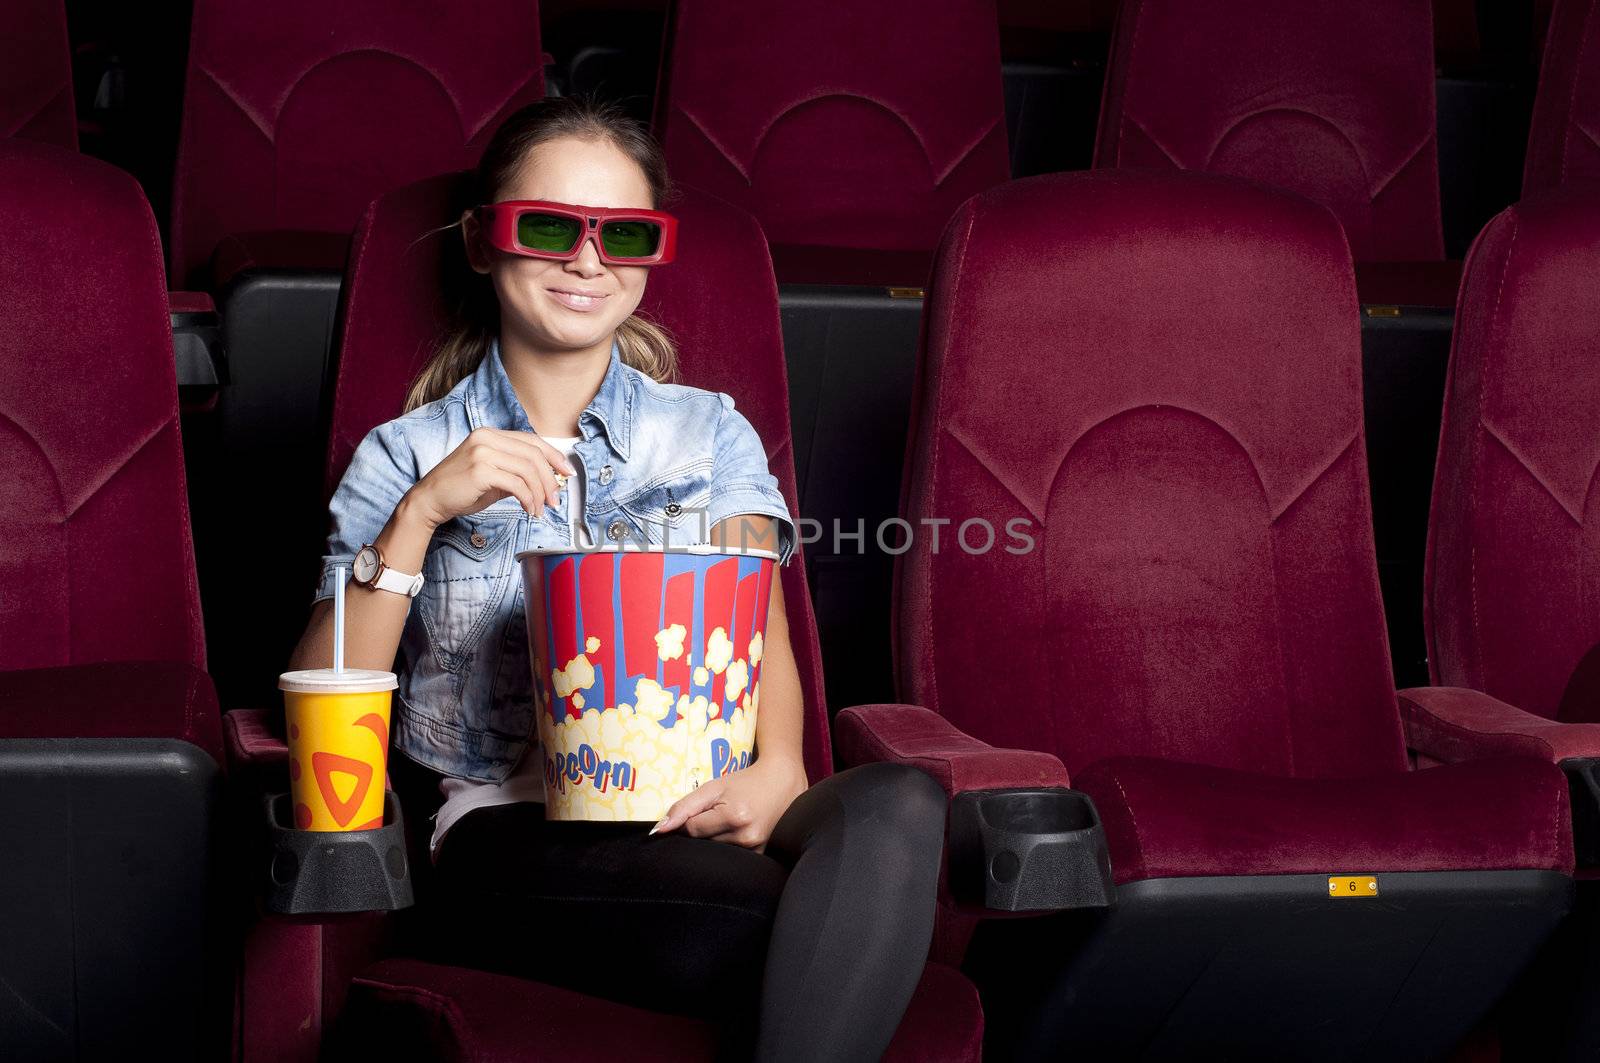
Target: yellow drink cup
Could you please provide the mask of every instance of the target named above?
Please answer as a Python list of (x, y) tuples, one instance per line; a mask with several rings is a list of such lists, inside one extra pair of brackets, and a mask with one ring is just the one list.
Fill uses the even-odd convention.
[(292, 801), (295, 826), (301, 830), (342, 831), (375, 829), (382, 826), (392, 692), (397, 685), (396, 675), (388, 671), (313, 669), (282, 673), (278, 684), (285, 698)]

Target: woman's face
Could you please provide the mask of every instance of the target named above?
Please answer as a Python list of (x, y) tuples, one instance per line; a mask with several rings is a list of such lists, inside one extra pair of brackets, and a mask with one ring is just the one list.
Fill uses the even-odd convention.
[[(585, 240), (578, 258), (564, 263), (498, 251), (481, 238), (477, 223), (470, 215), (465, 221), (468, 253), (474, 269), (491, 277), (501, 308), (501, 336), (538, 351), (575, 351), (602, 348), (608, 351), (616, 328), (635, 311), (645, 289), (649, 267), (602, 264), (593, 241)], [(653, 209), (652, 195), (643, 170), (609, 140), (562, 138), (535, 147), (518, 172), (497, 192), (497, 201), (542, 200), (596, 207)]]

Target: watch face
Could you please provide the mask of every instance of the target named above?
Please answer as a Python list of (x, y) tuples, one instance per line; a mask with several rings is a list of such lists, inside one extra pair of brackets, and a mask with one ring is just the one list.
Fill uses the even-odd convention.
[(377, 553), (371, 546), (365, 546), (355, 556), (352, 568), (352, 575), (356, 581), (365, 584), (369, 584), (377, 577), (378, 567), (378, 560)]

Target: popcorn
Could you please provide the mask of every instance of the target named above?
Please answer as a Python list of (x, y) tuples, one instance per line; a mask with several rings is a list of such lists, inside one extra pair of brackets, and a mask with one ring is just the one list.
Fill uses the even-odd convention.
[[(582, 651), (563, 664), (551, 651), (558, 641), (551, 616), (529, 630), (547, 632), (541, 646), (530, 646), (536, 677), (534, 699), (549, 818), (634, 822), (653, 822), (694, 788), (749, 766), (754, 761), (760, 685), (755, 681), (765, 641), (751, 607), (766, 595), (765, 580), (773, 578), (770, 559), (714, 557), (709, 560), (670, 558), (653, 570), (645, 562), (624, 578), (629, 555), (593, 555), (524, 559), (525, 571), (544, 563), (548, 574), (570, 565), (557, 584), (566, 593), (621, 586), (625, 594), (644, 594), (644, 609), (626, 608), (591, 633), (595, 611), (566, 610), (561, 621), (575, 628), (563, 637)], [(578, 568), (590, 564), (616, 564), (619, 575), (610, 585), (578, 579)], [(693, 594), (684, 595), (681, 575), (695, 564)], [(649, 611), (649, 593), (661, 593), (660, 613)], [(528, 601), (549, 600), (531, 590)]]
[(567, 663), (565, 668), (552, 672), (552, 685), (558, 698), (566, 698), (576, 690), (587, 689), (595, 683), (595, 674), (593, 666), (586, 655), (580, 654)]
[(658, 632), (655, 637), (659, 659), (664, 662), (677, 659), (683, 656), (685, 649), (684, 643), (687, 633), (685, 625), (674, 623)]
[(721, 627), (715, 627), (706, 642), (706, 665), (712, 672), (720, 674), (726, 669), (733, 656), (734, 647), (725, 630)]
[(749, 680), (749, 668), (744, 660), (736, 660), (729, 665), (726, 673), (725, 696), (727, 700), (737, 701)]
[(671, 691), (664, 689), (653, 679), (645, 678), (638, 681), (636, 692), (637, 703), (635, 711), (638, 716), (664, 724), (673, 704), (673, 699)]

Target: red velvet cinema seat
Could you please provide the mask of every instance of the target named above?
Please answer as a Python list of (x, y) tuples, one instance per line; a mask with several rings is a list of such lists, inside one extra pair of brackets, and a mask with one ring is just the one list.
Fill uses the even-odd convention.
[(73, 90), (70, 49), (64, 0), (11, 0), (0, 15), (0, 138), (15, 137), (49, 143), (75, 150), (78, 142)]
[(1200, 4), (1187, 0), (1127, 0), (1122, 9), (1109, 63), (1095, 155), (1095, 166), (1197, 170), (1241, 176), (1296, 191), (1330, 208), (1343, 224), (1356, 264), (1360, 302), (1377, 313), (1362, 313), (1368, 403), (1365, 421), (1373, 460), (1370, 472), (1377, 549), (1395, 670), (1406, 684), (1426, 681), (1418, 590), (1422, 581), (1427, 493), (1460, 264), (1444, 260), (1438, 164), (1434, 44), (1429, 0), (1235, 0)]
[(1600, 895), (1592, 878), (1600, 863), (1600, 615), (1594, 594), (1600, 550), (1595, 533), (1595, 476), (1600, 457), (1600, 372), (1594, 357), (1600, 338), (1600, 300), (1592, 281), (1600, 267), (1600, 213), (1591, 188), (1574, 185), (1537, 195), (1505, 211), (1485, 228), (1469, 257), (1461, 295), (1432, 503), (1425, 616), (1434, 688), (1400, 691), (1410, 746), (1428, 758), (1452, 763), (1516, 752), (1561, 765), (1570, 780), (1580, 880), (1577, 911), (1539, 974), (1551, 980), (1539, 1000), (1543, 1015), (1522, 1037), (1568, 1037), (1565, 1059), (1593, 1058), (1600, 1053)]
[(936, 266), (919, 376), (903, 515), (919, 533), (898, 567), (898, 679), (906, 704), (846, 708), (835, 723), (840, 759), (962, 763), (990, 744), (1053, 754), (1100, 811), (1117, 888), (1108, 913), (982, 923), (967, 959), (983, 991), (989, 1030), (1010, 1032), (1027, 1058), (1419, 1059), (1439, 1056), (1489, 1007), (1570, 905), (1572, 856), (1565, 785), (1552, 765), (1524, 757), (1410, 772), (1388, 664), (1367, 497), (1356, 298), (1346, 243), (1333, 214), (1294, 195), (1225, 177), (1104, 170), (1021, 180), (971, 199), (952, 221)]
[(59, 147), (11, 138), (0, 146), (0, 466), (5, 469), (0, 501), (0, 941), (0, 1058), (35, 1060), (111, 1058), (138, 1044), (160, 1045), (166, 1059), (215, 1059), (223, 1010), (211, 992), (227, 980), (206, 962), (212, 826), (221, 751), (218, 705), (207, 674), (184, 487), (172, 341), (155, 222), (135, 181), (123, 172)]
[[(532, 0), (490, 0), (465, 11), (449, 4), (298, 0), (260, 4), (197, 0), (194, 9), (169, 246), (171, 283), (214, 291), (222, 316), (228, 371), (211, 424), (214, 460), (189, 470), (207, 488), (196, 496), (196, 511), (213, 667), (225, 705), (257, 704), (276, 696), (272, 681), (293, 643), (237, 635), (242, 631), (286, 631), (303, 617), (303, 602), (284, 561), (314, 547), (320, 531), (313, 525), (231, 521), (263, 496), (280, 497), (290, 513), (311, 514), (317, 505), (317, 478), (325, 451), (323, 391), (340, 285), (351, 233), (373, 196), (428, 175), (474, 165), (493, 130), (510, 112), (544, 95), (537, 3)], [(247, 603), (224, 589), (232, 559), (243, 552), (263, 566), (263, 592)], [(225, 541), (229, 549), (213, 555), (207, 544)]]
[(721, 196), (756, 215), (770, 240), (780, 282), (921, 286), (943, 225), (964, 198), (1009, 177), (994, 0), (948, 0), (937, 5), (901, 0), (865, 4), (841, 0), (783, 0), (755, 5), (737, 0), (691, 0), (672, 7), (656, 109), (656, 126), (675, 179)]
[(1362, 302), (1453, 306), (1458, 267), (1444, 264), (1437, 154), (1434, 48), (1430, 0), (1360, 0), (1332, 5), (1316, 0), (1232, 0), (1223, 4), (1198, 4), (1183, 0), (1125, 0), (1109, 63), (1094, 165), (1190, 169), (1248, 177), (1300, 192), (1332, 209), (1344, 226), (1362, 281)]
[(656, 102), (655, 126), (674, 178), (743, 207), (758, 217), (769, 242), (781, 290), (784, 343), (790, 373), (797, 482), (802, 509), (823, 531), (810, 550), (820, 636), (829, 657), (829, 702), (838, 705), (891, 696), (887, 607), (892, 576), (887, 556), (843, 537), (861, 527), (869, 542), (874, 527), (895, 515), (923, 285), (943, 226), (962, 200), (1009, 177), (998, 23), (993, 0), (879, 0), (869, 4), (851, 0), (689, 0), (672, 6)]
[(1550, 14), (1523, 171), (1523, 197), (1573, 183), (1600, 182), (1600, 67), (1594, 60), (1594, 45), (1600, 41), (1600, 21), (1594, 0), (1557, 0)]
[[(543, 1059), (556, 1054), (629, 1052), (653, 1059), (710, 1059), (716, 1030), (698, 1020), (648, 1012), (517, 978), (430, 963), (400, 953), (367, 966), (383, 952), (363, 928), (264, 922), (253, 931), (254, 967), (246, 965), (245, 1059), (314, 1059), (321, 1025), (329, 1024), (350, 993), (343, 1043), (451, 1060)], [(461, 255), (459, 231), (439, 228), (460, 215), (465, 179), (442, 176), (409, 186), (375, 200), (358, 230), (341, 322), (340, 353), (326, 482), (331, 495), (356, 446), (370, 429), (400, 413), (407, 388), (443, 330), (453, 293), (442, 282), (444, 257)], [(748, 214), (706, 194), (685, 190), (665, 207), (679, 216), (685, 235), (676, 262), (653, 273), (641, 310), (666, 327), (679, 343), (683, 381), (730, 393), (768, 446), (770, 463), (792, 510), (797, 512), (776, 287), (758, 224)], [(887, 1058), (894, 1060), (977, 1060), (981, 1046), (982, 1014), (973, 985), (951, 967), (930, 963)], [(813, 779), (829, 774), (832, 762), (822, 690), (821, 664), (802, 556), (780, 572), (807, 712), (804, 758)], [(231, 757), (268, 778), (283, 772), (284, 749), (265, 713), (235, 710), (226, 717)], [(309, 589), (316, 575), (309, 556), (301, 583)], [(309, 1030), (299, 1024), (308, 1009), (317, 1019)]]

